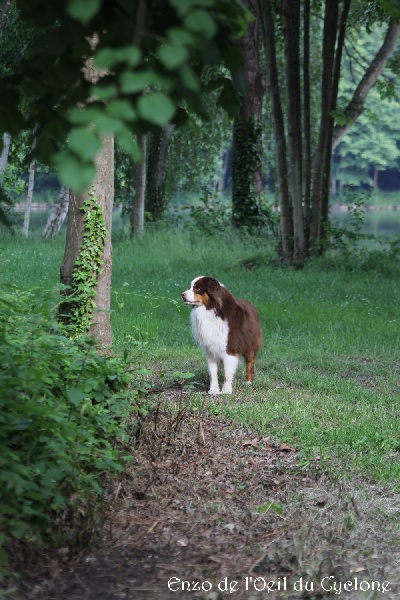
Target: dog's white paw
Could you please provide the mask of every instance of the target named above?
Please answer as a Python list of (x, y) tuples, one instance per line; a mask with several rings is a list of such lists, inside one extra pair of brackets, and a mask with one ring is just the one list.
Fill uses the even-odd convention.
[(232, 394), (232, 387), (233, 386), (224, 384), (221, 391), (221, 394)]
[(217, 395), (221, 394), (221, 390), (220, 392), (219, 388), (213, 388), (211, 389), (210, 387), (210, 390), (208, 392), (209, 395)]

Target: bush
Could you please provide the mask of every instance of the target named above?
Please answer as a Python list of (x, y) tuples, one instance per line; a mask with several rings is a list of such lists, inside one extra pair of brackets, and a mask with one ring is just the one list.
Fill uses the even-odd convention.
[(123, 470), (127, 457), (122, 457), (123, 444), (115, 444), (125, 436), (126, 417), (137, 409), (138, 387), (131, 389), (132, 376), (122, 358), (106, 357), (99, 354), (90, 338), (68, 339), (66, 332), (51, 314), (49, 299), (32, 292), (11, 291), (0, 293), (0, 564), (7, 564), (7, 556), (1, 544), (13, 538), (29, 541), (40, 541), (54, 537), (56, 520), (62, 515), (74, 516), (87, 503), (103, 495), (102, 476), (106, 472)]

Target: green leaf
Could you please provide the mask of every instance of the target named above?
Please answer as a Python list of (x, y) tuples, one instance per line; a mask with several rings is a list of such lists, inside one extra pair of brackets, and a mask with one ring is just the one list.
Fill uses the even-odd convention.
[(81, 389), (77, 388), (70, 388), (67, 392), (68, 400), (73, 403), (76, 407), (77, 406), (81, 403), (85, 396), (84, 392)]
[(180, 71), (181, 80), (184, 85), (189, 89), (194, 92), (198, 92), (200, 89), (200, 83), (198, 78), (196, 74), (193, 70), (189, 65), (183, 65)]
[(260, 505), (257, 507), (257, 511), (261, 514), (268, 512), (270, 510), (280, 515), (283, 514), (283, 510), (282, 506), (276, 503), (272, 502), (268, 502), (268, 503)]
[(105, 85), (97, 84), (99, 85), (94, 85), (91, 89), (91, 94), (94, 98), (105, 101), (115, 97), (118, 92), (117, 86), (113, 84)]
[(167, 43), (159, 47), (158, 55), (161, 61), (167, 69), (173, 69), (183, 64), (187, 59), (189, 54), (188, 50), (184, 46)]
[(91, 18), (95, 16), (98, 12), (102, 4), (102, 0), (68, 0), (66, 8), (67, 13), (72, 17), (84, 23), (89, 22)]
[(119, 49), (116, 51), (117, 55), (119, 61), (125, 61), (129, 66), (133, 67), (137, 66), (140, 62), (142, 58), (142, 52), (137, 46), (131, 45), (124, 48)]
[(215, 22), (211, 16), (206, 12), (199, 9), (194, 9), (184, 20), (184, 25), (190, 30), (201, 34), (210, 39), (214, 37), (217, 32), (217, 26)]
[(181, 28), (171, 28), (167, 30), (167, 35), (171, 42), (176, 45), (180, 45), (193, 46), (196, 42), (195, 36), (186, 30)]
[(74, 128), (69, 137), (69, 147), (85, 161), (89, 161), (94, 158), (101, 148), (101, 143), (100, 141), (93, 131), (87, 128)]
[(86, 109), (72, 108), (68, 113), (68, 117), (70, 122), (75, 125), (83, 125), (93, 123), (96, 119), (99, 114), (102, 114), (103, 108), (97, 107), (84, 108)]
[(394, 18), (396, 19), (400, 18), (400, 0), (380, 0), (380, 2), (385, 12), (386, 12)]
[(141, 159), (142, 155), (139, 147), (136, 140), (127, 128), (125, 128), (120, 132), (119, 132), (117, 136), (117, 140), (120, 144), (123, 149), (130, 154), (135, 162), (137, 162)]
[(138, 101), (138, 111), (140, 116), (144, 119), (162, 127), (169, 123), (176, 111), (176, 106), (172, 100), (165, 94), (161, 92), (156, 92), (140, 97)]
[(146, 85), (148, 85), (148, 76), (146, 72), (136, 73), (130, 71), (126, 71), (121, 74), (120, 79), (120, 83), (122, 92), (127, 94), (136, 93), (145, 89)]
[(137, 93), (144, 90), (152, 85), (163, 88), (166, 91), (171, 90), (173, 83), (168, 77), (162, 76), (153, 71), (148, 70), (146, 71), (138, 72), (126, 71), (121, 74), (120, 79), (120, 84), (122, 92), (128, 94)]
[(117, 56), (117, 51), (113, 49), (109, 48), (103, 48), (97, 52), (94, 57), (94, 66), (98, 69), (109, 69), (113, 67), (118, 61)]
[(55, 155), (54, 159), (54, 163), (57, 169), (60, 180), (63, 185), (71, 188), (79, 193), (85, 191), (92, 182), (96, 174), (96, 168), (94, 164), (81, 161), (76, 155), (68, 151), (64, 151)]
[(109, 103), (106, 107), (106, 114), (114, 118), (119, 119), (125, 121), (133, 121), (136, 117), (136, 113), (131, 104), (128, 100), (124, 100), (115, 100)]

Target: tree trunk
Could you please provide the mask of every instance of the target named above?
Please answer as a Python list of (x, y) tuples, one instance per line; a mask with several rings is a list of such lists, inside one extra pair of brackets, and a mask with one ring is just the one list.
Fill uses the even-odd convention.
[[(112, 214), (114, 198), (114, 137), (105, 135), (102, 139), (102, 147), (95, 160), (97, 170), (95, 179), (90, 188), (80, 195), (71, 191), (68, 213), (67, 231), (64, 258), (60, 270), (60, 279), (65, 288), (62, 292), (64, 296), (74, 296), (71, 303), (71, 298), (60, 305), (60, 316), (63, 321), (74, 328), (76, 334), (83, 330), (94, 336), (103, 348), (112, 346), (112, 335), (110, 313), (111, 279), (112, 269), (112, 246), (111, 242), (112, 226)], [(84, 66), (86, 80), (96, 84), (101, 75), (90, 59)], [(93, 49), (98, 44), (98, 36), (94, 35), (90, 42)]]
[(142, 154), (142, 158), (136, 167), (135, 188), (135, 196), (131, 214), (131, 235), (140, 235), (144, 230), (144, 214), (146, 185), (146, 156), (147, 142), (145, 134), (141, 134), (138, 138), (138, 144)]
[(29, 229), (31, 208), (32, 200), (33, 196), (35, 173), (35, 160), (32, 160), (29, 167), (28, 191), (27, 192), (26, 205), (24, 219), (23, 229), (23, 233), (24, 237), (28, 237), (29, 233)]
[(292, 261), (292, 243), (293, 237), (292, 214), (289, 195), (287, 163), (287, 154), (283, 113), (279, 84), (276, 52), (275, 39), (275, 31), (271, 4), (270, 0), (259, 0), (260, 13), (262, 16), (262, 27), (266, 57), (267, 86), (271, 98), (273, 118), (272, 118), (275, 141), (277, 166), (278, 188), (280, 211), (280, 239), (282, 262), (289, 265)]
[(341, 69), (342, 57), (345, 40), (347, 23), (351, 0), (344, 0), (340, 17), (340, 22), (334, 62), (333, 73), (331, 101), (331, 105), (329, 118), (328, 135), (326, 145), (324, 171), (321, 196), (321, 211), (320, 238), (323, 243), (326, 238), (326, 234), (329, 217), (329, 183), (331, 178), (332, 156), (332, 144), (334, 124), (333, 114), (336, 109)]
[(245, 4), (255, 16), (255, 20), (249, 24), (245, 34), (238, 40), (237, 44), (243, 58), (243, 73), (248, 87), (246, 93), (242, 96), (239, 116), (234, 119), (233, 134), (232, 165), (232, 221), (235, 226), (251, 226), (258, 225), (261, 214), (262, 187), (262, 147), (261, 128), (262, 106), (265, 90), (265, 82), (259, 62), (259, 24), (258, 5), (256, 0), (246, 0)]
[(285, 59), (287, 99), (289, 173), (290, 177), (289, 186), (293, 209), (293, 223), (294, 245), (293, 262), (302, 263), (305, 256), (305, 243), (302, 198), (303, 189), (302, 184), (302, 142), (301, 106), (300, 57), (300, 0), (282, 0), (282, 13)]
[(67, 215), (69, 204), (69, 191), (66, 187), (62, 187), (59, 194), (57, 201), (54, 205), (48, 220), (43, 231), (42, 235), (42, 239), (48, 238), (53, 239), (57, 236), (62, 226)]
[(145, 205), (146, 209), (152, 216), (153, 221), (160, 221), (166, 208), (166, 181), (169, 147), (173, 126), (169, 125), (156, 133), (151, 134), (150, 139), (147, 163), (146, 185), (145, 194)]
[(373, 174), (373, 189), (374, 191), (378, 191), (379, 189), (378, 181), (379, 173), (378, 169), (375, 168)]
[(311, 143), (311, 102), (310, 91), (311, 87), (310, 82), (310, 0), (304, 0), (303, 17), (303, 89), (303, 129), (304, 133), (303, 156), (303, 170), (304, 174), (303, 179), (304, 215), (305, 223), (305, 234), (307, 240), (310, 223), (311, 205), (312, 160)]
[(347, 107), (344, 112), (345, 120), (345, 124), (335, 126), (333, 132), (332, 151), (334, 151), (348, 130), (364, 110), (365, 101), (368, 93), (372, 87), (396, 48), (400, 33), (400, 21), (396, 23), (393, 19), (390, 19), (389, 26), (383, 43), (381, 47), (360, 81)]
[(3, 146), (2, 151), (0, 157), (0, 187), (2, 187), (3, 178), (5, 171), (7, 167), (9, 151), (10, 148), (11, 136), (9, 133), (4, 133), (3, 136)]
[(321, 96), (321, 102), (319, 132), (318, 143), (314, 161), (312, 197), (312, 214), (310, 230), (309, 248), (311, 253), (318, 253), (320, 247), (321, 221), (321, 211), (322, 193), (325, 171), (327, 152), (328, 152), (330, 161), (331, 151), (327, 148), (327, 144), (329, 137), (329, 123), (331, 118), (333, 74), (334, 70), (335, 47), (337, 31), (338, 17), (338, 4), (337, 0), (326, 0), (324, 17), (322, 61)]
[[(81, 195), (71, 191), (68, 213), (66, 243), (64, 257), (60, 270), (60, 282), (67, 287), (62, 294), (66, 296), (78, 296), (82, 293), (78, 286), (87, 287), (91, 277), (95, 276), (94, 295), (95, 308), (94, 312), (89, 305), (87, 309), (91, 314), (85, 329), (98, 340), (103, 347), (112, 345), (112, 336), (110, 314), (110, 302), (112, 255), (111, 235), (112, 229), (112, 216), (114, 189), (114, 138), (110, 136), (102, 139), (102, 148), (95, 160), (97, 171), (96, 177), (89, 190)], [(105, 240), (96, 234), (91, 241), (90, 247), (84, 251), (99, 257), (100, 265), (92, 264), (92, 272), (88, 273), (79, 265), (85, 233), (92, 234), (87, 228), (87, 214), (85, 208), (85, 202), (93, 202), (101, 209), (94, 225), (98, 229), (104, 221), (106, 232)], [(60, 308), (60, 315), (65, 324), (76, 326), (79, 331), (79, 324), (74, 316), (76, 305), (73, 301), (65, 301)]]
[(90, 334), (100, 341), (103, 346), (111, 346), (113, 341), (110, 316), (111, 298), (112, 254), (112, 245), (111, 241), (112, 227), (112, 217), (114, 197), (114, 138), (110, 136), (103, 139), (102, 149), (96, 160), (97, 174), (95, 182), (97, 198), (103, 213), (107, 234), (104, 243), (102, 259), (102, 267), (98, 279), (95, 302), (97, 309), (94, 315), (92, 326), (90, 330)]

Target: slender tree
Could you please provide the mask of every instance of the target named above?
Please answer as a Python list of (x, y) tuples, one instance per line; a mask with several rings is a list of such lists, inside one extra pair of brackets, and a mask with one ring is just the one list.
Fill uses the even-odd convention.
[(166, 192), (167, 169), (170, 143), (173, 126), (171, 124), (157, 132), (150, 134), (150, 141), (148, 150), (146, 188), (145, 195), (145, 208), (152, 216), (152, 221), (159, 221), (162, 217), (165, 211), (167, 203)]
[(143, 233), (144, 229), (144, 213), (145, 205), (146, 183), (147, 151), (147, 138), (145, 134), (141, 134), (138, 139), (138, 143), (141, 153), (141, 158), (137, 163), (135, 173), (136, 174), (135, 181), (135, 196), (131, 212), (131, 235), (139, 235)]
[(241, 96), (240, 111), (233, 124), (232, 161), (232, 216), (233, 224), (237, 226), (252, 226), (257, 225), (261, 212), (261, 203), (263, 187), (262, 182), (262, 154), (261, 129), (262, 105), (266, 86), (263, 72), (260, 65), (259, 48), (259, 14), (257, 0), (245, 0), (245, 4), (254, 15), (254, 19), (248, 26), (243, 36), (238, 40), (237, 45), (243, 58), (242, 70), (246, 85), (246, 90)]
[(23, 228), (23, 233), (24, 237), (28, 237), (29, 233), (30, 216), (31, 212), (32, 201), (34, 188), (35, 172), (36, 161), (33, 159), (30, 163), (28, 173), (28, 188), (27, 193), (25, 210)]
[(0, 188), (2, 185), (3, 177), (7, 166), (10, 146), (11, 138), (10, 134), (9, 134), (5, 132), (3, 135), (3, 144), (2, 151), (0, 157)]
[(366, 98), (370, 90), (377, 80), (387, 62), (392, 55), (398, 43), (400, 32), (400, 19), (396, 20), (391, 17), (384, 41), (369, 66), (360, 80), (354, 93), (344, 112), (343, 124), (338, 124), (334, 127), (332, 145), (334, 151), (342, 139), (351, 126), (364, 110)]
[(302, 123), (300, 69), (300, 0), (282, 0), (282, 16), (285, 58), (287, 103), (288, 138), (289, 177), (289, 186), (292, 202), (293, 224), (293, 262), (303, 262), (305, 254), (305, 244), (303, 206), (303, 192), (302, 177), (303, 173), (302, 144)]
[(56, 202), (53, 206), (49, 217), (47, 222), (45, 226), (41, 237), (44, 239), (47, 238), (54, 239), (58, 234), (64, 222), (68, 212), (69, 202), (69, 191), (67, 187), (62, 187)]
[(264, 46), (266, 55), (266, 69), (268, 89), (271, 98), (272, 108), (272, 119), (275, 141), (279, 201), (280, 211), (280, 237), (282, 261), (286, 264), (291, 264), (293, 253), (293, 229), (292, 210), (289, 192), (287, 170), (287, 150), (282, 102), (279, 83), (276, 46), (274, 19), (270, 0), (259, 0), (260, 13), (262, 14), (262, 25)]

